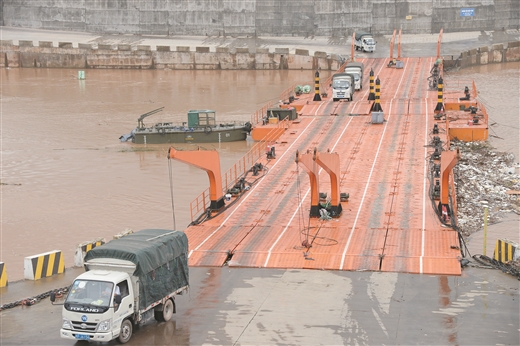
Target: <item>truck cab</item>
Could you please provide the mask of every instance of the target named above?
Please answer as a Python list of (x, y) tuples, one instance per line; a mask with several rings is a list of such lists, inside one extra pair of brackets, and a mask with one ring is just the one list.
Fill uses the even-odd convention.
[(356, 50), (360, 50), (364, 52), (375, 52), (376, 48), (376, 42), (373, 37), (372, 34), (365, 32), (356, 32), (355, 35), (355, 40), (354, 45)]
[(344, 100), (353, 101), (354, 86), (355, 88), (353, 76), (347, 73), (338, 73), (333, 75), (331, 84), (333, 96), (333, 101), (335, 102), (340, 100)]
[(361, 47), (362, 51), (367, 52), (375, 52), (376, 44), (376, 43), (373, 37), (371, 36), (366, 36), (361, 39)]
[(115, 271), (92, 270), (77, 277), (71, 286), (63, 306), (62, 325), (60, 332), (62, 338), (77, 340), (84, 340), (106, 342), (119, 337), (124, 340), (128, 333), (122, 321), (133, 314), (136, 298), (134, 285), (128, 273)]

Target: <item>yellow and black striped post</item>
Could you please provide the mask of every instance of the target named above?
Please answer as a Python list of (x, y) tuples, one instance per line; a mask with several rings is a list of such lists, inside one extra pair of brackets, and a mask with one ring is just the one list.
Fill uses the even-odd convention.
[(8, 280), (5, 263), (4, 262), (0, 262), (0, 287), (6, 287), (8, 284)]
[(372, 69), (370, 71), (369, 77), (370, 75), (370, 92), (368, 98), (368, 100), (375, 100), (374, 85), (374, 73)]
[(493, 258), (498, 261), (502, 263), (506, 263), (515, 260), (515, 252), (518, 251), (518, 244), (514, 243), (514, 242), (503, 239), (498, 239), (495, 248)]
[(375, 101), (372, 105), (372, 107), (371, 111), (374, 112), (383, 112), (383, 110), (380, 104), (380, 82), (379, 78), (377, 78), (375, 84)]
[(313, 101), (321, 101), (320, 92), (319, 74), (319, 73), (318, 69), (315, 74), (315, 93)]
[(437, 113), (444, 109), (443, 102), (443, 81), (442, 77), (439, 77), (438, 82), (438, 102), (435, 109), (434, 113)]
[(24, 278), (31, 280), (38, 280), (44, 277), (49, 277), (53, 275), (63, 273), (65, 269), (64, 264), (63, 253), (59, 250), (56, 250), (49, 252), (29, 257), (25, 257), (24, 264)]

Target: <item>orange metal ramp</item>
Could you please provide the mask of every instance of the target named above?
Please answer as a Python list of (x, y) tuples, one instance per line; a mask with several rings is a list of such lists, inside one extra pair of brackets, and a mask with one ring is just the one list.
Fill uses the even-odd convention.
[(193, 251), (190, 256), (188, 262), (190, 266), (195, 266), (216, 267), (220, 267), (224, 265), (228, 257), (228, 253), (220, 251), (221, 252), (215, 251)]
[(415, 274), (444, 275), (461, 275), (461, 270), (459, 261), (455, 258), (445, 258), (423, 257), (385, 257), (380, 271), (393, 271), (410, 273)]
[[(233, 206), (199, 226), (190, 226), (187, 230), (191, 249), (190, 262), (199, 265), (221, 265), (229, 259), (228, 266), (283, 268), (303, 268), (337, 270), (372, 270), (460, 275), (458, 233), (452, 229), (442, 227), (429, 194), (430, 184), (429, 180), (432, 131), (437, 92), (426, 90), (432, 58), (404, 59), (405, 69), (384, 68), (380, 59), (366, 61), (367, 66), (378, 66), (377, 76), (381, 79), (381, 104), (385, 119), (384, 123), (372, 124), (368, 109), (372, 103), (364, 100), (363, 93), (357, 94), (353, 102), (311, 101), (303, 97), (296, 101), (301, 103), (299, 118), (274, 144), (277, 157), (268, 161), (265, 157), (260, 159), (265, 169), (255, 183)], [(310, 181), (307, 172), (295, 163), (296, 152), (311, 153), (315, 150), (319, 153), (330, 151), (339, 156), (339, 192), (350, 194), (347, 202), (341, 202), (342, 212), (338, 217), (327, 221), (316, 218), (309, 219), (310, 199)], [(331, 194), (331, 185), (329, 173), (319, 169), (319, 192)], [(446, 131), (439, 134), (446, 143)], [(368, 116), (350, 116), (366, 112)]]
[[(339, 254), (322, 254), (318, 252), (312, 252), (306, 255), (303, 250), (299, 253), (273, 252), (269, 254), (264, 253), (252, 254), (244, 254), (235, 261), (235, 257), (229, 262), (229, 266), (234, 266), (247, 267), (241, 262), (248, 263), (261, 263), (263, 259), (268, 257), (268, 266), (261, 265), (261, 267), (276, 268), (303, 269), (330, 270), (339, 270), (338, 262), (339, 264), (343, 257)], [(379, 257), (375, 256), (361, 256), (347, 255), (344, 260), (345, 264), (343, 270), (362, 270), (375, 271), (379, 270)]]
[[(431, 273), (431, 270), (438, 270), (437, 274), (441, 272), (452, 275), (460, 275), (461, 271), (460, 264), (456, 258), (460, 255), (458, 239), (457, 233), (452, 230), (444, 229), (435, 230), (429, 229), (389, 229), (385, 245), (385, 252), (381, 270), (385, 271), (395, 267), (395, 271), (417, 273)], [(431, 266), (429, 270), (424, 264), (428, 259), (436, 259), (432, 262), (427, 263), (442, 265), (442, 268), (433, 269)]]
[(396, 257), (392, 256), (388, 257), (385, 256), (381, 269), (381, 271), (393, 271), (410, 273), (415, 274), (444, 275), (461, 275), (461, 267), (458, 258), (446, 258), (424, 257)]
[[(355, 99), (352, 104), (352, 106), (350, 110), (350, 115), (370, 115), (373, 102), (374, 101), (363, 100), (359, 100), (359, 101)], [(339, 114), (337, 115), (341, 115), (343, 114)]]

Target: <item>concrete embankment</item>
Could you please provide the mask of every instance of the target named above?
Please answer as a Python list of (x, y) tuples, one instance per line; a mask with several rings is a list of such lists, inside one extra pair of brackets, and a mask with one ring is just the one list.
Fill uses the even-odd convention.
[[(97, 68), (132, 69), (221, 70), (273, 70), (277, 69), (308, 70), (322, 69), (327, 70), (338, 70), (346, 56), (319, 51), (311, 53), (305, 49), (275, 48), (257, 48), (252, 50), (248, 48), (213, 47), (199, 46), (195, 47), (158, 45), (154, 47), (147, 45), (113, 44), (79, 43), (75, 48), (71, 42), (38, 41), (37, 47), (33, 41), (19, 40), (18, 45), (14, 45), (12, 40), (1, 40), (0, 67), (45, 68), (76, 68), (80, 69)], [(449, 68), (507, 62), (520, 61), (520, 40), (506, 43), (494, 44), (464, 51), (458, 56), (445, 56), (445, 67)]]
[(1, 44), (0, 67), (45, 68), (77, 68), (81, 69), (94, 68), (139, 69), (215, 70), (248, 70), (253, 69), (262, 70), (285, 69), (314, 69), (337, 70), (341, 65), (342, 59), (339, 55), (316, 51), (311, 57), (308, 50), (298, 49), (290, 53), (290, 48), (275, 48), (273, 52), (266, 48), (258, 48), (252, 53), (249, 48), (236, 48), (232, 50), (226, 47), (214, 47), (213, 51), (208, 47), (176, 46), (173, 51), (170, 46), (157, 46), (153, 51), (149, 45), (107, 44), (88, 44), (80, 43), (75, 48), (71, 42), (61, 42), (39, 41), (38, 47), (31, 41), (20, 40), (17, 46), (12, 44), (12, 40), (2, 40)]
[(513, 41), (513, 42), (494, 44), (490, 46), (485, 46), (462, 52), (459, 57), (455, 58), (454, 56), (448, 57), (444, 57), (445, 68), (459, 67), (463, 68), (476, 65), (484, 65), (494, 63), (511, 62), (520, 61), (520, 41)]

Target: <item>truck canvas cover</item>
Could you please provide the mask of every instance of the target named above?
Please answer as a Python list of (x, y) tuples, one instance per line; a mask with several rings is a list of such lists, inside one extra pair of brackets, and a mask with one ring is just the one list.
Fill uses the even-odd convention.
[(373, 35), (367, 32), (359, 31), (361, 32), (356, 32), (355, 34), (355, 38), (356, 40), (360, 40), (363, 36), (371, 36)]
[(353, 83), (353, 78), (351, 74), (349, 73), (337, 73), (332, 76), (333, 81), (335, 79), (350, 78)]
[(85, 262), (93, 259), (110, 258), (130, 261), (136, 265), (136, 271), (132, 274), (140, 279), (139, 291), (140, 299), (139, 309), (143, 309), (182, 287), (189, 285), (188, 253), (188, 240), (185, 232), (159, 229), (145, 229), (114, 240), (88, 251), (85, 257)]
[(361, 74), (363, 74), (364, 68), (364, 64), (360, 62), (348, 62), (345, 68), (348, 69), (349, 67), (353, 67), (361, 69)]

